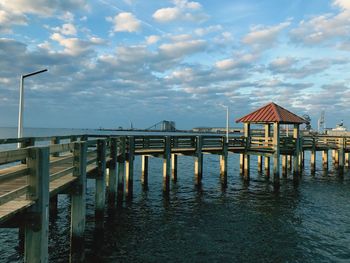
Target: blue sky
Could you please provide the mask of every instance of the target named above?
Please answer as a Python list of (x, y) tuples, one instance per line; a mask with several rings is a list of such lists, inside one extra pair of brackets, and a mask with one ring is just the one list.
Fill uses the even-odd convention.
[(325, 109), (326, 125), (331, 128), (342, 119), (350, 126), (349, 113), (350, 91), (349, 87), (350, 57), (350, 0), (222, 0), (218, 1), (156, 0), (99, 0), (95, 1), (75, 0), (0, 0), (0, 126), (17, 126), (19, 76), (23, 74), (45, 68), (50, 71), (25, 80), (25, 108), (24, 127), (64, 127), (85, 128), (129, 126), (131, 121), (137, 128), (146, 128), (163, 119), (176, 121), (178, 128), (183, 129), (199, 126), (225, 126), (225, 108), (221, 105), (229, 105), (231, 118), (230, 125), (236, 126), (233, 120), (263, 105), (272, 101), (300, 115), (309, 114), (315, 127), (321, 111)]

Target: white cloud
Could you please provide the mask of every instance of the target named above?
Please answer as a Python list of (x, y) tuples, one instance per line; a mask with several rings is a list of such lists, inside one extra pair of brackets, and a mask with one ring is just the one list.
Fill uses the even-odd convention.
[(77, 34), (77, 30), (75, 26), (73, 24), (69, 23), (65, 24), (64, 24), (60, 27), (53, 28), (54, 31), (58, 32), (63, 35), (73, 35), (73, 36)]
[(334, 0), (333, 3), (334, 6), (337, 6), (345, 10), (350, 10), (350, 1), (348, 0)]
[(64, 49), (63, 53), (66, 54), (73, 56), (77, 56), (82, 54), (90, 50), (91, 47), (97, 45), (101, 45), (105, 43), (105, 41), (99, 38), (93, 37), (88, 40), (84, 40), (77, 38), (66, 38), (60, 34), (58, 33), (53, 33), (50, 38), (55, 41), (59, 43)]
[(246, 65), (252, 64), (258, 58), (257, 55), (251, 54), (243, 53), (241, 54), (236, 54), (235, 53), (234, 58), (230, 58), (218, 61), (215, 63), (215, 67), (221, 70), (230, 70), (237, 67), (246, 67)]
[(179, 19), (181, 15), (181, 12), (179, 8), (175, 7), (171, 8), (163, 8), (159, 9), (153, 14), (153, 18), (158, 21), (161, 22), (167, 22)]
[(243, 43), (248, 44), (257, 49), (260, 49), (271, 48), (276, 41), (281, 31), (290, 25), (289, 21), (278, 24), (279, 25), (267, 27), (262, 26), (258, 26), (252, 27), (250, 31), (242, 40)]
[(174, 0), (173, 2), (175, 6), (171, 7), (161, 8), (155, 11), (152, 16), (156, 21), (161, 22), (167, 22), (184, 20), (187, 21), (191, 21), (202, 22), (208, 19), (208, 16), (202, 12), (202, 7), (200, 3), (196, 2), (189, 2), (186, 0)]
[(151, 35), (147, 37), (146, 38), (146, 42), (149, 46), (150, 45), (157, 43), (160, 39), (160, 36), (156, 35)]
[(126, 12), (122, 12), (117, 15), (113, 18), (109, 17), (108, 16), (107, 21), (111, 22), (114, 24), (113, 31), (116, 32), (136, 32), (140, 30), (141, 26), (141, 22), (131, 13)]
[(181, 57), (190, 54), (196, 53), (205, 49), (206, 45), (206, 41), (202, 40), (189, 40), (191, 41), (179, 42), (164, 44), (162, 44), (159, 48), (162, 53), (163, 54), (170, 57)]

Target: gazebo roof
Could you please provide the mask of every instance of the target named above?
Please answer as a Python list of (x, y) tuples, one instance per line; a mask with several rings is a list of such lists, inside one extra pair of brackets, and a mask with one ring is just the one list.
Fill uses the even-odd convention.
[(268, 104), (249, 114), (236, 120), (236, 123), (240, 122), (247, 123), (271, 123), (292, 124), (299, 124), (308, 123), (306, 120), (289, 111), (278, 105), (272, 102)]

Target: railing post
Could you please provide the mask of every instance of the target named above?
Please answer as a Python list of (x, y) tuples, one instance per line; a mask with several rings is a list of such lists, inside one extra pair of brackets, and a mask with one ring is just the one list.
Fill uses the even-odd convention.
[(110, 156), (111, 160), (109, 163), (109, 167), (108, 186), (108, 202), (110, 207), (115, 207), (116, 196), (117, 188), (117, 137), (116, 139), (115, 137), (110, 139)]
[(220, 171), (221, 185), (225, 188), (227, 185), (227, 171), (228, 161), (227, 163), (228, 157), (228, 145), (225, 137), (222, 137), (222, 148), (223, 146), (222, 152), (220, 156)]
[(121, 205), (123, 200), (124, 192), (124, 186), (125, 170), (126, 150), (126, 138), (124, 135), (123, 137), (119, 137), (118, 146), (118, 155), (117, 159), (118, 163), (118, 175), (117, 182), (118, 186), (117, 195), (117, 201), (118, 205)]
[(195, 181), (195, 185), (197, 186), (201, 185), (203, 165), (203, 153), (202, 155), (203, 140), (202, 136), (197, 136), (195, 137), (196, 141), (196, 150), (194, 160), (195, 161), (194, 165)]
[(74, 168), (73, 172), (73, 176), (78, 178), (73, 187), (71, 198), (71, 241), (70, 262), (84, 262), (85, 257), (84, 248), (84, 235), (86, 219), (86, 172), (87, 150), (87, 142), (74, 142), (73, 163)]
[[(60, 138), (58, 137), (51, 137), (51, 144), (60, 144)], [(52, 156), (55, 157), (59, 157), (59, 153), (57, 152), (58, 153), (53, 153)]]
[(164, 141), (164, 147), (163, 166), (163, 192), (168, 193), (170, 189), (170, 180), (171, 162), (171, 137), (169, 136), (165, 136)]
[(96, 182), (95, 203), (96, 204), (95, 211), (95, 216), (97, 221), (99, 221), (103, 219), (106, 197), (106, 140), (102, 139), (98, 139), (100, 140), (97, 140), (97, 167)]
[(27, 182), (29, 186), (29, 190), (27, 195), (27, 199), (35, 201), (35, 204), (30, 209), (27, 215), (28, 215), (25, 226), (25, 262), (29, 263), (36, 262), (48, 262), (48, 241), (49, 209), (49, 147), (37, 147), (29, 149), (29, 155), (27, 161), (27, 165), (30, 171)]
[(129, 200), (131, 200), (133, 195), (133, 182), (134, 166), (133, 168), (134, 162), (134, 136), (129, 136), (128, 139), (129, 144), (127, 157), (126, 162), (126, 167), (125, 171), (126, 175), (125, 174), (126, 184), (125, 190), (126, 198)]

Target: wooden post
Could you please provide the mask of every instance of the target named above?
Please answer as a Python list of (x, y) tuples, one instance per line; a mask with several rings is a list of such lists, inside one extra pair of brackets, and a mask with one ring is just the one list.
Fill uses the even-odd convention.
[(125, 177), (126, 183), (125, 191), (126, 199), (131, 200), (133, 196), (133, 180), (134, 166), (133, 168), (134, 160), (134, 136), (129, 136), (128, 139), (129, 143), (128, 152), (128, 157), (126, 161)]
[(248, 153), (248, 151), (250, 147), (250, 124), (248, 123), (244, 123), (244, 136), (246, 139), (246, 153), (244, 156), (244, 179), (249, 180), (250, 174), (250, 156)]
[(49, 147), (38, 147), (34, 148), (30, 148), (27, 163), (30, 172), (27, 181), (29, 188), (27, 196), (27, 199), (35, 201), (35, 204), (29, 209), (25, 226), (25, 250), (24, 261), (28, 263), (41, 262), (48, 262), (48, 247), (49, 203)]
[(344, 145), (344, 137), (342, 137), (339, 140), (339, 142), (338, 149), (339, 147), (338, 154), (339, 157), (338, 158), (339, 166), (338, 164), (339, 171), (342, 175), (344, 171), (345, 152)]
[(349, 168), (349, 160), (350, 162), (349, 154), (347, 151), (345, 154), (345, 167)]
[(280, 168), (280, 134), (279, 136), (280, 130), (279, 123), (274, 123), (273, 141), (274, 151), (273, 157), (274, 159), (273, 163), (274, 165), (273, 169), (274, 171), (274, 182), (275, 186), (279, 186)]
[(227, 171), (228, 161), (227, 163), (228, 155), (228, 144), (225, 137), (222, 137), (222, 144), (223, 150), (222, 148), (222, 153), (220, 156), (220, 173), (221, 185), (225, 188), (227, 185)]
[(313, 138), (313, 140), (311, 154), (310, 161), (311, 159), (311, 165), (310, 170), (311, 168), (311, 173), (314, 174), (316, 169), (316, 145), (315, 138)]
[(258, 173), (262, 173), (262, 167), (263, 157), (264, 156), (260, 155), (258, 157)]
[(117, 201), (119, 205), (121, 205), (123, 200), (124, 192), (124, 184), (125, 172), (126, 146), (126, 137), (119, 137), (117, 152), (118, 152), (117, 163), (118, 161), (118, 168), (117, 189)]
[(141, 158), (141, 166), (142, 164), (141, 171), (141, 183), (144, 190), (148, 189), (148, 175), (149, 157), (145, 155), (142, 155)]
[(175, 182), (177, 182), (177, 172), (178, 156), (176, 154), (172, 154), (171, 156), (172, 168), (172, 180)]
[(196, 136), (196, 151), (194, 159), (195, 163), (194, 164), (195, 182), (195, 185), (198, 186), (201, 184), (202, 176), (203, 158), (202, 149), (202, 145), (203, 141), (202, 140), (202, 136)]
[(270, 177), (270, 158), (269, 156), (265, 156), (264, 160), (264, 164), (265, 172), (266, 177)]
[(240, 174), (243, 175), (244, 173), (244, 154), (240, 154)]
[(115, 207), (116, 196), (117, 190), (117, 138), (111, 138), (110, 141), (110, 157), (111, 159), (109, 163), (109, 167), (108, 186), (108, 203), (110, 207)]
[(334, 167), (336, 164), (336, 151), (334, 148), (332, 151), (332, 161)]
[(294, 179), (296, 179), (295, 177), (301, 174), (300, 162), (299, 164), (301, 156), (300, 138), (299, 125), (297, 124), (295, 124), (293, 130), (293, 138), (295, 141), (295, 149), (293, 157), (293, 169), (294, 167), (293, 173)]
[(73, 172), (73, 176), (78, 178), (73, 187), (71, 198), (71, 241), (70, 262), (84, 262), (85, 258), (84, 247), (84, 235), (86, 219), (86, 171), (87, 149), (87, 142), (74, 142), (73, 163), (74, 168)]
[(324, 170), (328, 170), (328, 150), (324, 150), (323, 152), (322, 150), (322, 156), (323, 168)]
[[(291, 155), (287, 155), (287, 169), (290, 171), (292, 171), (293, 163), (293, 159)], [(297, 158), (297, 161), (299, 160), (300, 151), (299, 150), (299, 154)], [(297, 163), (299, 164), (299, 162), (297, 162)]]
[[(268, 145), (271, 131), (271, 127), (270, 124), (265, 124), (265, 144)], [(271, 157), (267, 156), (265, 158), (265, 164), (264, 162), (265, 170), (266, 177), (270, 177), (270, 158)]]
[[(60, 138), (58, 137), (51, 137), (51, 144), (60, 144)], [(59, 153), (53, 153), (52, 156), (55, 157), (59, 157)]]
[(287, 168), (288, 164), (288, 159), (287, 157), (289, 156), (285, 155), (282, 155), (282, 174), (285, 178), (287, 176), (287, 172), (288, 166)]
[(103, 219), (105, 205), (106, 197), (106, 140), (100, 138), (97, 142), (97, 167), (96, 182), (95, 203), (95, 216), (97, 220), (98, 221), (102, 219)]
[(170, 181), (171, 163), (171, 137), (169, 136), (165, 136), (164, 145), (163, 167), (163, 192), (168, 193), (170, 189)]

